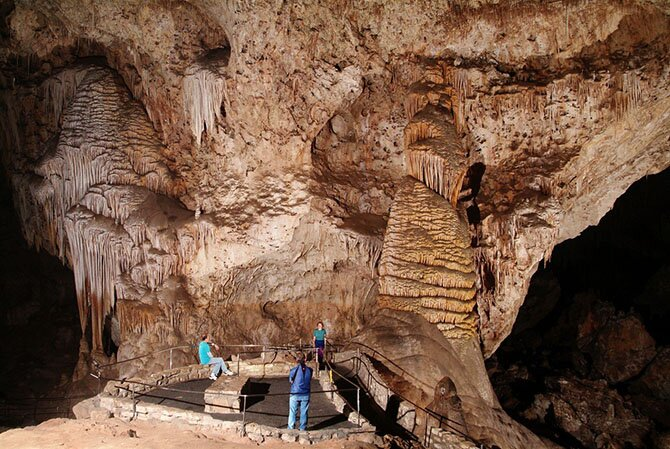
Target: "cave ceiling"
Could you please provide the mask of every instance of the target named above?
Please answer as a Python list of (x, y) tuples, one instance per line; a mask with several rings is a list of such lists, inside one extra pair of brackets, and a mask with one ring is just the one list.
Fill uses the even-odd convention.
[[(408, 172), (434, 189), (466, 221), (457, 241), (470, 241), (468, 269), (473, 271), (476, 306), (467, 305), (468, 331), (477, 333), (485, 355), (490, 355), (510, 332), (533, 273), (556, 245), (596, 223), (635, 180), (670, 166), (670, 9), (664, 1), (347, 1), (146, 1), (4, 0), (0, 9), (0, 102), (3, 169), (12, 188), (24, 235), (31, 245), (57, 256), (74, 271), (82, 323), (100, 335), (103, 318), (113, 310), (121, 323), (122, 352), (132, 353), (145, 344), (178, 342), (209, 327), (233, 340), (274, 341), (296, 338), (320, 317), (343, 338), (355, 334), (375, 309), (385, 231), (397, 191)], [(430, 113), (427, 103), (449, 109), (450, 140), (461, 151), (450, 182), (431, 172), (422, 180), (403, 148), (422, 139), (439, 139), (428, 124), (407, 125)], [(399, 211), (396, 223), (413, 221)]]

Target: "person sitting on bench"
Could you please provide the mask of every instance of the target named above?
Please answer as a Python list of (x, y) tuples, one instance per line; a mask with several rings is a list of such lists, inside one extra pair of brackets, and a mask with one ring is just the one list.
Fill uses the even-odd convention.
[[(201, 364), (206, 365), (212, 365), (212, 370), (209, 379), (216, 380), (221, 371), (222, 372), (231, 377), (234, 373), (229, 370), (223, 358), (219, 357), (214, 357), (211, 352), (210, 345), (210, 334), (206, 334), (202, 336), (202, 340), (199, 345), (199, 356)], [(215, 348), (219, 350), (218, 344), (212, 343)]]

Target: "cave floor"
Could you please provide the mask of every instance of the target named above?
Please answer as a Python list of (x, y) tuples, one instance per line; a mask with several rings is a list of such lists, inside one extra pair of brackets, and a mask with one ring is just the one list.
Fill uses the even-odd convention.
[[(247, 398), (245, 421), (280, 428), (287, 427), (288, 411), (288, 401), (289, 385), (286, 378), (250, 378), (243, 390), (245, 394), (261, 394), (265, 396)], [(197, 380), (171, 385), (169, 390), (158, 388), (138, 397), (141, 401), (198, 412), (205, 412), (204, 392), (214, 381), (208, 380)], [(346, 415), (337, 411), (334, 405), (324, 393), (316, 393), (322, 389), (314, 379), (312, 387), (313, 392), (310, 399), (308, 430), (314, 430), (355, 427), (354, 423), (349, 422)], [(228, 413), (224, 414), (212, 413), (213, 417), (223, 420), (242, 420), (242, 413)], [(189, 390), (188, 392), (172, 391), (175, 389)]]

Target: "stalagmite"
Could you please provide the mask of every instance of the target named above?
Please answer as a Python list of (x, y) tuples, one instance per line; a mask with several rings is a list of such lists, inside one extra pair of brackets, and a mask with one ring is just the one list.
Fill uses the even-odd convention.
[(475, 269), (469, 234), (466, 224), (449, 202), (412, 178), (405, 178), (397, 192), (389, 220), (379, 267), (380, 285), (379, 304), (383, 307), (415, 312), (425, 317), (429, 322), (439, 324), (441, 330), (446, 336), (458, 338), (477, 335), (477, 320), (475, 310)]
[(423, 183), (408, 177), (404, 179), (396, 193), (388, 224), (379, 266), (380, 277), (378, 303), (383, 307), (413, 312), (421, 315), (449, 338), (468, 338), (477, 335), (477, 316), (475, 310), (475, 284), (477, 279), (469, 232), (466, 224), (455, 208), (468, 167), (467, 157), (454, 124), (453, 106), (458, 105), (462, 120), (464, 100), (469, 95), (470, 86), (466, 71), (450, 70), (440, 64), (428, 64), (421, 79), (411, 85), (404, 107), (410, 121), (404, 131), (404, 139), (407, 173)]

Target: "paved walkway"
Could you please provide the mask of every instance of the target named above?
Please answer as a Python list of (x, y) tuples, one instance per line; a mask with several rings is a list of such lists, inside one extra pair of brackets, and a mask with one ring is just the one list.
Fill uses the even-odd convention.
[[(265, 396), (247, 398), (246, 421), (284, 429), (287, 425), (288, 405), (288, 395), (274, 396), (274, 394), (289, 393), (289, 384), (287, 378), (250, 378), (242, 392), (246, 394), (261, 394)], [(186, 390), (191, 392), (178, 392), (158, 388), (138, 397), (141, 401), (200, 412), (204, 412), (204, 391), (214, 382), (210, 380), (196, 380), (172, 385), (168, 388)], [(338, 412), (325, 393), (312, 393), (310, 403), (308, 430), (314, 430), (355, 427), (355, 424), (349, 422), (344, 414)], [(229, 414), (212, 414), (213, 417), (224, 420), (242, 420), (242, 413), (233, 413)], [(321, 390), (319, 383), (313, 380), (312, 385), (312, 391), (316, 392)]]

